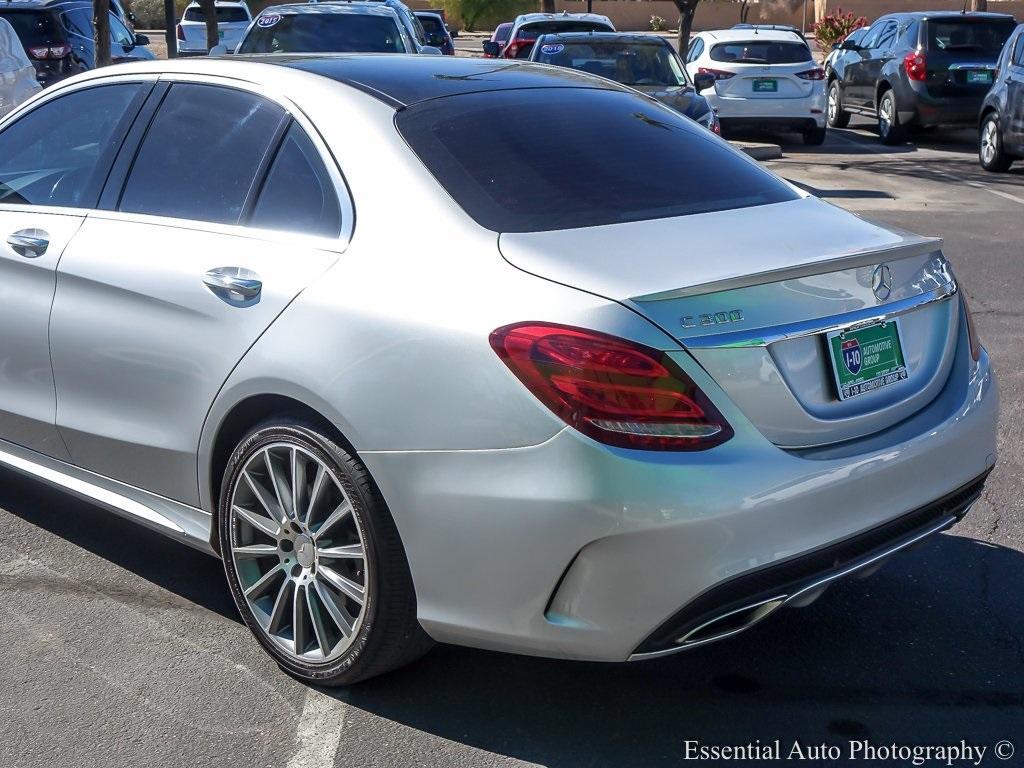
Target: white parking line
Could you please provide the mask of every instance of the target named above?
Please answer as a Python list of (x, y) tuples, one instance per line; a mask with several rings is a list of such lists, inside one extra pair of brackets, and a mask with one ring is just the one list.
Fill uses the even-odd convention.
[(300, 715), (296, 733), (297, 750), (287, 763), (286, 768), (332, 768), (340, 741), (344, 718), (347, 708), (345, 703), (309, 687), (307, 692), (304, 706)]
[(993, 194), (1018, 203), (1024, 205), (1024, 198), (999, 190), (988, 187), (986, 184), (978, 182), (966, 182), (969, 186), (987, 191)]

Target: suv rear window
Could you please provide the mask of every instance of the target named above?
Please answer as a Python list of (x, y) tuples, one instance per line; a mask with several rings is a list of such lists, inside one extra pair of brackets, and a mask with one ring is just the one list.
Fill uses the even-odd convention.
[(285, 15), (271, 27), (253, 26), (240, 47), (240, 53), (300, 53), (323, 52), (361, 52), (406, 53), (406, 46), (396, 22), (392, 17), (375, 15), (310, 13)]
[(802, 42), (768, 41), (738, 41), (713, 45), (709, 54), (711, 59), (720, 62), (747, 64), (792, 64), (808, 62), (813, 58), (807, 45)]
[[(251, 19), (244, 9), (235, 7), (216, 7), (216, 19), (218, 23), (224, 23), (247, 22)], [(197, 7), (190, 7), (185, 10), (182, 20), (193, 22), (205, 22), (205, 15), (202, 9)]]
[(398, 112), (395, 122), (400, 132), (432, 174), (463, 209), (482, 226), (495, 232), (534, 232), (621, 223), (777, 203), (798, 198), (790, 188), (680, 114), (629, 91), (580, 88), (553, 88), (480, 92), (426, 101)]
[(926, 23), (927, 48), (932, 51), (983, 51), (989, 53), (998, 53), (1015, 28), (1014, 22), (1010, 20), (976, 20), (968, 19), (931, 19)]
[(11, 24), (23, 46), (27, 48), (31, 46), (54, 42), (64, 42), (65, 38), (55, 17), (50, 12), (9, 10), (0, 6), (0, 17), (5, 19)]

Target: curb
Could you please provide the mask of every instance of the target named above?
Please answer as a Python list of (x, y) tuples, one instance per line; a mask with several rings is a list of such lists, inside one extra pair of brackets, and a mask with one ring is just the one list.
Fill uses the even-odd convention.
[(776, 144), (744, 142), (730, 142), (733, 146), (742, 151), (752, 158), (759, 161), (778, 159), (782, 157), (782, 153), (781, 146)]

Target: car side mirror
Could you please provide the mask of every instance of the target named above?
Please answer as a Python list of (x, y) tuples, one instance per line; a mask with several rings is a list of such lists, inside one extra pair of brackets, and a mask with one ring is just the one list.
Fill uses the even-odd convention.
[(144, 34), (135, 34), (135, 45), (140, 46), (146, 46), (150, 45), (150, 40), (148, 36)]
[(219, 44), (211, 48), (208, 55), (212, 57), (223, 56), (229, 53), (228, 47), (223, 44)]
[(427, 55), (443, 55), (442, 51), (439, 48), (432, 45), (426, 45), (421, 47), (420, 53)]
[(715, 76), (709, 73), (698, 73), (693, 78), (696, 91), (700, 92), (714, 87), (716, 80)]
[(495, 41), (484, 41), (482, 45), (484, 54), (490, 57), (499, 57), (501, 50), (499, 44)]
[(448, 31), (450, 36), (453, 40), (458, 38), (460, 32), (456, 29), (449, 29)]
[(128, 21), (132, 24), (134, 25), (137, 20), (137, 19), (136, 15), (132, 12), (130, 10), (127, 14)]

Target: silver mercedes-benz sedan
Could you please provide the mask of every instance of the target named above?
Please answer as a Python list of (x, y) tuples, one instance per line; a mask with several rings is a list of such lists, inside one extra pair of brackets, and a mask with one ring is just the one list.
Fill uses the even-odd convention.
[(408, 662), (436, 641), (552, 657), (620, 661), (668, 654), (740, 632), (785, 605), (806, 605), (841, 575), (870, 572), (883, 558), (958, 520), (978, 496), (996, 457), (997, 385), (955, 277), (936, 240), (878, 227), (796, 190), (678, 113), (627, 88), (563, 68), (459, 58), (355, 55), (154, 62), (100, 69), (49, 88), (0, 122), (0, 462), (221, 557), (239, 611), (259, 642), (288, 672), (318, 683), (349, 684)]

